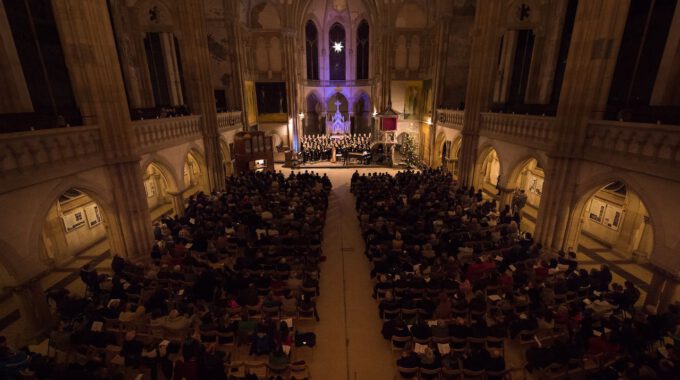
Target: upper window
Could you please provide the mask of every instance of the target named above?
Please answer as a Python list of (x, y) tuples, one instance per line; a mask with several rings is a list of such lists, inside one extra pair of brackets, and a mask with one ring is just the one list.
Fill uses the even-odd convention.
[(369, 75), (369, 26), (366, 20), (362, 20), (357, 30), (356, 57), (356, 79), (368, 79)]
[(305, 29), (306, 43), (306, 57), (307, 79), (314, 80), (319, 80), (318, 47), (318, 33), (315, 24), (311, 20), (306, 23)]
[(345, 70), (346, 64), (345, 55), (346, 48), (345, 37), (345, 29), (340, 23), (334, 23), (329, 30), (329, 46), (330, 80), (345, 80)]

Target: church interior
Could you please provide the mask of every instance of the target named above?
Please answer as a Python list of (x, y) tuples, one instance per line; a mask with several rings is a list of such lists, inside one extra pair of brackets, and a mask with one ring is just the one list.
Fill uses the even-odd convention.
[(680, 379), (680, 7), (677, 0), (0, 0), (0, 261), (0, 379), (354, 379)]

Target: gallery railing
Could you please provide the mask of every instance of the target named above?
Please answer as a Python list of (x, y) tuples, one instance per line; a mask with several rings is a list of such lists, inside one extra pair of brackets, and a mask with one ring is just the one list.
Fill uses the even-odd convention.
[(200, 121), (201, 115), (192, 115), (188, 116), (134, 121), (132, 124), (136, 136), (139, 149), (142, 153), (146, 153), (196, 139), (201, 138)]
[(83, 126), (79, 127), (69, 127), (35, 131), (0, 134), (0, 188), (0, 192), (14, 186), (19, 186), (59, 176), (97, 166), (103, 164), (103, 155), (100, 135), (98, 126)]
[(443, 127), (454, 128), (459, 130), (463, 130), (464, 114), (464, 110), (459, 110), (437, 109), (437, 124), (443, 126)]
[(680, 181), (680, 130), (677, 126), (669, 125), (627, 122), (600, 120), (594, 120), (589, 122), (584, 143), (584, 158), (612, 166), (659, 175)]
[(485, 112), (487, 113), (481, 113), (481, 125), (480, 134), (490, 137), (539, 149), (548, 149), (554, 132), (555, 124), (555, 117), (539, 116), (521, 115)]
[(223, 131), (234, 129), (241, 129), (242, 127), (241, 115), (241, 111), (234, 111), (232, 112), (227, 112), (217, 113), (217, 120), (218, 130)]
[(313, 87), (352, 87), (371, 86), (373, 83), (373, 81), (369, 79), (365, 80), (304, 80), (303, 83), (304, 86)]

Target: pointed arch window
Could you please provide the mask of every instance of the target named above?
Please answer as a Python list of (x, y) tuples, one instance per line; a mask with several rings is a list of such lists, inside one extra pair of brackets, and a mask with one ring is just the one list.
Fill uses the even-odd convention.
[(369, 75), (369, 26), (366, 20), (362, 20), (359, 25), (357, 31), (357, 39), (356, 48), (357, 52), (356, 57), (356, 80), (368, 79)]
[(314, 23), (310, 19), (306, 24), (305, 28), (306, 44), (306, 57), (307, 79), (314, 80), (319, 80), (319, 73), (318, 40), (318, 32)]
[(336, 23), (331, 26), (329, 33), (329, 46), (330, 80), (345, 80), (346, 55), (345, 30), (341, 24)]

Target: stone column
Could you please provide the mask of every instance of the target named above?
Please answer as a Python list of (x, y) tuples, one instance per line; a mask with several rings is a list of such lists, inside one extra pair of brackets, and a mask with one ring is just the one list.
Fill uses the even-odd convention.
[(18, 55), (9, 23), (2, 0), (0, 0), (0, 107), (0, 113), (10, 113), (33, 112), (33, 107), (21, 64)]
[(502, 187), (500, 184), (497, 186), (499, 193), (497, 197), (498, 199), (498, 206), (499, 210), (501, 210), (507, 205), (511, 205), (513, 192), (515, 192), (513, 188)]
[(14, 301), (18, 308), (20, 315), (21, 321), (24, 327), (23, 334), (20, 338), (22, 344), (28, 344), (33, 342), (36, 337), (52, 328), (52, 319), (50, 313), (49, 307), (45, 293), (40, 285), (38, 280), (34, 279), (27, 282), (12, 289)]
[(467, 83), (462, 138), (462, 143), (458, 159), (459, 169), (459, 180), (463, 186), (470, 186), (474, 184), (476, 174), (474, 171), (478, 153), (479, 135), (481, 120), (481, 113), (489, 110), (495, 79), (497, 64), (498, 45), (500, 37), (497, 30), (504, 8), (504, 1), (494, 0), (479, 2), (475, 13), (475, 21), (472, 32), (473, 36), (470, 58), (470, 70)]
[(573, 208), (577, 201), (575, 173), (579, 173), (580, 161), (571, 158), (581, 154), (588, 120), (594, 117), (593, 110), (601, 109), (601, 101), (609, 94), (608, 76), (618, 51), (627, 15), (629, 4), (629, 0), (602, 0), (595, 2), (579, 2), (576, 14), (569, 54), (556, 117), (555, 131), (549, 156), (542, 197), (536, 224), (536, 240), (546, 247), (555, 250), (563, 248), (567, 242), (567, 228), (577, 222), (569, 220), (580, 216), (574, 215)]
[(247, 66), (245, 61), (241, 33), (241, 28), (239, 18), (240, 16), (239, 11), (240, 3), (236, 2), (225, 2), (225, 10), (228, 15), (225, 19), (225, 28), (228, 34), (231, 38), (231, 46), (233, 46), (233, 55), (232, 86), (237, 107), (240, 107), (241, 113), (241, 120), (244, 130), (248, 130), (248, 125), (245, 105), (244, 82), (243, 74)]
[(665, 281), (665, 278), (661, 274), (654, 270), (647, 294), (644, 301), (644, 304), (647, 305), (657, 306)]
[(133, 129), (131, 123), (112, 29), (106, 3), (102, 1), (74, 0), (52, 0), (53, 8), (75, 94), (87, 124), (96, 124), (99, 128), (110, 182), (107, 186), (113, 194), (113, 210), (109, 210), (113, 220), (108, 220), (112, 232), (109, 240), (113, 254), (132, 257), (146, 253), (153, 242), (149, 210), (143, 184), (143, 177)]
[(174, 36), (172, 33), (166, 32), (161, 32), (159, 35), (163, 57), (164, 65), (167, 75), (168, 82), (167, 84), (170, 96), (171, 105), (176, 106), (183, 105), (184, 103), (182, 85), (181, 85), (179, 68), (177, 58), (177, 54)]
[(171, 201), (173, 208), (175, 212), (178, 216), (183, 216), (185, 207), (184, 204), (184, 199), (182, 191), (173, 192), (169, 191), (166, 193), (171, 197)]
[(299, 148), (298, 144), (300, 133), (300, 122), (298, 114), (298, 84), (296, 70), (296, 54), (295, 43), (296, 31), (291, 28), (282, 29), (283, 39), (284, 73), (284, 77), (286, 84), (286, 93), (288, 108), (288, 120), (293, 126), (289, 125), (289, 138), (289, 143), (292, 150), (297, 151)]
[(680, 283), (677, 277), (673, 278), (669, 278), (667, 279), (662, 293), (659, 298), (658, 308), (661, 313), (667, 310), (669, 305), (680, 299), (680, 294), (678, 291)]
[(182, 0), (176, 2), (179, 15), (183, 15), (177, 19), (181, 30), (180, 51), (188, 104), (192, 112), (202, 116), (200, 121), (207, 169), (208, 185), (209, 190), (222, 190), (225, 185), (225, 175), (222, 169), (219, 146), (219, 134), (217, 124), (217, 115), (210, 70), (210, 57), (208, 48), (207, 31), (203, 5), (203, 1)]

